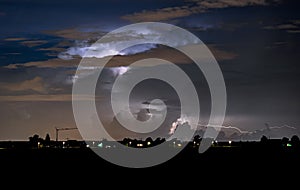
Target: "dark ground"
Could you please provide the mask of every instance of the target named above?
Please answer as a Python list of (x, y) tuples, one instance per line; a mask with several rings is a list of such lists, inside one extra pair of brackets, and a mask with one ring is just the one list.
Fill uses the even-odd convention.
[[(186, 169), (209, 169), (213, 170), (230, 169), (244, 169), (248, 171), (255, 170), (258, 166), (270, 169), (278, 168), (279, 169), (298, 168), (300, 164), (300, 149), (285, 147), (280, 148), (272, 147), (210, 147), (207, 151), (201, 154), (197, 153), (197, 148), (186, 148), (173, 158), (165, 163), (152, 167), (146, 169), (154, 170), (175, 168)], [(52, 169), (52, 166), (59, 165), (72, 168), (72, 167), (85, 168), (110, 169), (116, 169), (127, 170), (130, 168), (126, 168), (115, 165), (101, 158), (88, 148), (42, 148), (38, 149), (0, 149), (0, 162), (15, 166), (25, 167), (36, 166)]]
[[(173, 185), (177, 183), (200, 184), (205, 184), (209, 183), (212, 187), (225, 184), (236, 186), (236, 182), (242, 182), (245, 188), (254, 184), (253, 188), (261, 189), (258, 183), (262, 183), (273, 186), (279, 182), (287, 185), (291, 184), (298, 183), (300, 164), (300, 151), (299, 147), (262, 146), (258, 144), (254, 146), (218, 147), (212, 147), (202, 154), (197, 153), (197, 148), (186, 148), (172, 159), (162, 164), (153, 167), (138, 169), (126, 168), (114, 165), (96, 155), (90, 148), (50, 148), (30, 149), (26, 148), (4, 149), (0, 149), (0, 157), (2, 180), (9, 176), (18, 179), (26, 177), (43, 181), (48, 180), (66, 185), (74, 185), (74, 182), (84, 182), (89, 181), (94, 184), (108, 183), (112, 185), (119, 185), (124, 183), (111, 183), (111, 179), (123, 180), (128, 179), (125, 183), (135, 184), (135, 180), (141, 180), (151, 187), (162, 183)], [(217, 180), (216, 183), (211, 183), (210, 180)], [(154, 181), (159, 181), (158, 184)]]

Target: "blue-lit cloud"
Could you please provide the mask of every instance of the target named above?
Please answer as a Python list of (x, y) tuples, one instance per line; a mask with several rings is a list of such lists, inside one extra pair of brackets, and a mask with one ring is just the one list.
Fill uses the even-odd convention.
[[(169, 39), (162, 38), (160, 34), (166, 32), (165, 29), (155, 28), (149, 28), (145, 27), (137, 26), (129, 33), (118, 33), (107, 35), (105, 37), (101, 43), (96, 43), (92, 44), (90, 40), (77, 41), (74, 46), (69, 48), (64, 52), (60, 53), (58, 56), (59, 58), (67, 60), (72, 59), (77, 56), (84, 57), (88, 57), (101, 58), (109, 56), (122, 55), (130, 55), (139, 53), (144, 52), (157, 47), (156, 44), (146, 44), (143, 42), (151, 40), (160, 44), (166, 44), (172, 47), (177, 47), (189, 45), (194, 44), (199, 42), (193, 40), (195, 39), (190, 39), (185, 36), (176, 36), (173, 33)], [(132, 44), (132, 42), (136, 42), (137, 45), (131, 47), (121, 51), (118, 51), (120, 45), (128, 43), (128, 44)], [(171, 38), (176, 38), (185, 39), (180, 41)]]

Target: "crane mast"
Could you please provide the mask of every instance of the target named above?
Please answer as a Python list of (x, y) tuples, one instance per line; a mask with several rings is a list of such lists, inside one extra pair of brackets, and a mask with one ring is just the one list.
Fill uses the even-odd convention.
[(56, 143), (58, 141), (58, 137), (59, 131), (66, 130), (74, 130), (78, 128), (59, 128), (55, 127), (56, 133)]

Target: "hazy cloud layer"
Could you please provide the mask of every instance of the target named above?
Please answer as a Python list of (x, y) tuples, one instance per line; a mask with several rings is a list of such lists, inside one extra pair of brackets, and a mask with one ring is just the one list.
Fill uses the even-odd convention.
[(95, 30), (87, 32), (81, 31), (80, 28), (66, 28), (68, 29), (52, 30), (47, 30), (42, 32), (49, 35), (52, 35), (67, 39), (72, 40), (82, 40), (93, 39), (97, 39), (106, 34), (106, 32), (99, 30)]
[(55, 59), (51, 59), (44, 61), (39, 61), (24, 63), (8, 64), (10, 65), (5, 66), (5, 68), (13, 69), (17, 69), (19, 67), (31, 67), (48, 68), (60, 68), (58, 67), (65, 68), (70, 68), (77, 67), (80, 61), (80, 59), (65, 60), (58, 58), (53, 58)]
[(131, 14), (125, 15), (120, 18), (127, 20), (128, 20), (132, 22), (137, 22), (158, 21), (162, 21), (169, 20), (177, 18), (184, 17), (194, 14), (202, 13), (206, 12), (211, 9), (218, 9), (232, 7), (240, 7), (260, 5), (261, 6), (268, 5), (268, 2), (265, 0), (210, 0), (206, 1), (200, 0), (188, 0), (187, 5), (176, 7), (169, 7), (160, 9), (152, 10), (145, 10)]
[(33, 47), (42, 45), (48, 43), (46, 40), (24, 40), (26, 41), (22, 41), (21, 44), (29, 47)]
[(8, 83), (0, 83), (0, 89), (3, 88), (1, 89), (7, 90), (13, 92), (20, 91), (24, 91), (31, 90), (35, 92), (41, 93), (45, 93), (47, 91), (45, 86), (41, 77), (35, 77), (35, 78), (27, 80), (21, 81), (22, 82)]
[(280, 30), (285, 31), (289, 33), (300, 33), (300, 20), (294, 20), (280, 24), (273, 25), (269, 26), (265, 26), (264, 29), (269, 30)]
[(24, 41), (28, 39), (26, 38), (19, 38), (15, 37), (17, 38), (5, 38), (4, 41)]
[(84, 100), (88, 101), (92, 101), (93, 99), (98, 100), (102, 97), (87, 95), (75, 95), (72, 97), (72, 94), (55, 94), (43, 95), (31, 94), (29, 95), (23, 95), (5, 96), (0, 96), (0, 101), (9, 102), (28, 102), (26, 101), (33, 102), (63, 102), (72, 101), (72, 98), (76, 101), (84, 101)]

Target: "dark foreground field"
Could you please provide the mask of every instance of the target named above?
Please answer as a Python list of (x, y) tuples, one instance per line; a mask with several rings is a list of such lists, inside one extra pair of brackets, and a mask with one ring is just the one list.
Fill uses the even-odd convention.
[[(216, 147), (211, 147), (205, 152), (201, 154), (198, 153), (196, 148), (187, 147), (181, 151), (178, 155), (166, 162), (153, 167), (147, 168), (147, 170), (156, 170), (177, 169), (189, 171), (193, 170), (206, 171), (239, 172), (243, 171), (248, 172), (257, 172), (283, 170), (291, 172), (298, 169), (300, 165), (300, 148), (284, 147), (258, 146)], [(70, 171), (80, 171), (88, 172), (94, 170), (107, 171), (111, 169), (117, 170), (128, 171), (129, 169), (115, 165), (103, 159), (96, 154), (89, 148), (16, 148), (14, 149), (0, 149), (0, 163), (8, 170), (12, 170), (38, 168), (48, 171), (56, 170), (59, 171), (63, 168)]]
[[(108, 185), (115, 187), (129, 187), (137, 185), (136, 181), (142, 181), (143, 187), (156, 188), (163, 184), (173, 188), (184, 185), (192, 185), (191, 188), (206, 186), (217, 187), (239, 187), (236, 189), (261, 189), (262, 185), (269, 188), (276, 188), (278, 184), (284, 185), (286, 190), (298, 183), (300, 160), (300, 153), (299, 148), (285, 147), (267, 147), (258, 145), (256, 146), (218, 147), (211, 147), (204, 154), (199, 154), (196, 148), (187, 147), (173, 158), (166, 162), (156, 166), (147, 168), (139, 169), (125, 168), (112, 164), (96, 155), (90, 148), (68, 148), (10, 149), (0, 149), (1, 177), (2, 184), (8, 181), (10, 186), (24, 184), (17, 181), (26, 179), (30, 186), (36, 186), (36, 184), (41, 182), (45, 185), (55, 188), (65, 186), (69, 189), (74, 187), (77, 188), (77, 184), (86, 185), (85, 189), (107, 186)], [(240, 188), (240, 182), (243, 188)]]

